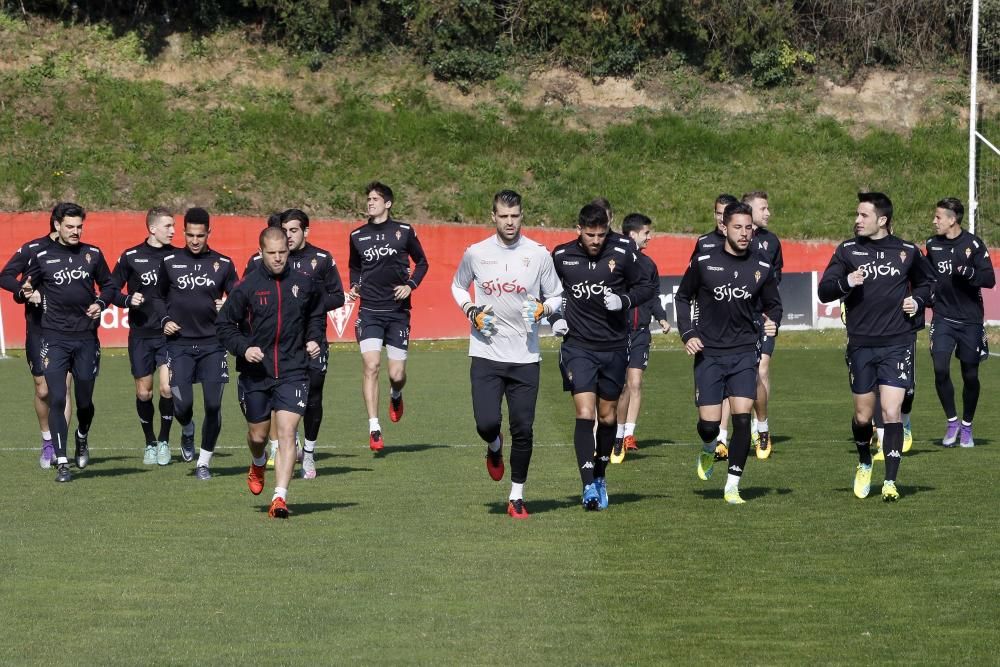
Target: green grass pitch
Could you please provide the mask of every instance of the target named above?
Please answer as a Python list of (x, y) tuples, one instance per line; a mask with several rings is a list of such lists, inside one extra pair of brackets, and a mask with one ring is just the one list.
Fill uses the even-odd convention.
[(849, 430), (851, 407), (842, 348), (843, 335), (787, 333), (772, 363), (774, 456), (767, 462), (749, 461), (742, 486), (747, 505), (730, 507), (722, 501), (722, 472), (706, 484), (695, 477), (696, 439), (690, 361), (673, 340), (659, 339), (650, 363), (637, 435), (641, 450), (609, 469), (610, 509), (599, 514), (582, 511), (572, 446), (573, 418), (570, 398), (562, 393), (554, 349), (545, 353), (535, 432), (536, 447), (525, 495), (531, 519), (516, 523), (504, 514), (509, 478), (498, 484), (488, 479), (472, 419), (464, 342), (419, 343), (411, 352), (404, 421), (391, 425), (382, 406), (386, 453), (378, 458), (369, 453), (360, 391), (360, 361), (354, 347), (337, 348), (332, 355), (316, 480), (291, 484), (289, 521), (269, 520), (266, 513), (274, 478), (259, 498), (247, 492), (245, 432), (232, 384), (226, 391), (223, 432), (211, 482), (199, 483), (176, 457), (168, 467), (144, 466), (132, 384), (123, 351), (106, 351), (98, 384), (91, 465), (65, 486), (37, 466), (37, 432), (24, 359), (1, 361), (0, 530), (1, 664), (10, 664), (575, 664), (989, 664), (999, 651), (1000, 569), (997, 564), (1000, 449), (996, 360), (985, 363), (975, 450), (943, 449), (934, 444), (944, 430), (924, 338), (919, 347), (914, 449), (901, 462), (899, 503), (888, 505), (879, 500), (882, 466), (876, 463), (872, 497), (860, 502), (850, 492), (856, 458)]

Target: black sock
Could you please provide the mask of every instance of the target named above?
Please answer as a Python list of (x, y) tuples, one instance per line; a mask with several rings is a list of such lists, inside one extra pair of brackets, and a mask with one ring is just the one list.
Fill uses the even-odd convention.
[(136, 409), (145, 440), (146, 444), (157, 441), (154, 434), (152, 423), (154, 416), (154, 407), (151, 399), (144, 401), (136, 396)]
[(610, 455), (613, 448), (617, 428), (617, 424), (609, 425), (603, 425), (599, 423), (597, 427), (596, 437), (597, 455), (594, 462), (594, 477), (606, 477), (606, 470), (610, 460)]
[(160, 420), (159, 441), (168, 442), (173, 419), (174, 409), (172, 398), (165, 398), (161, 396), (159, 400), (158, 406), (160, 414)]
[(593, 483), (594, 475), (594, 462), (595, 440), (593, 431), (594, 421), (592, 420), (578, 418), (575, 423), (574, 438), (574, 446), (582, 483), (586, 485)]
[(852, 430), (859, 457), (859, 462), (868, 466), (872, 465), (872, 456), (870, 448), (870, 442), (874, 431), (874, 427), (870, 422), (862, 425), (852, 419)]
[(885, 477), (886, 481), (895, 481), (896, 479), (901, 460), (903, 440), (903, 430), (901, 422), (886, 423), (884, 429), (884, 433), (882, 446), (885, 457)]
[(740, 477), (745, 469), (750, 449), (751, 431), (751, 421), (749, 413), (732, 414), (733, 431), (729, 447), (729, 452), (727, 472)]

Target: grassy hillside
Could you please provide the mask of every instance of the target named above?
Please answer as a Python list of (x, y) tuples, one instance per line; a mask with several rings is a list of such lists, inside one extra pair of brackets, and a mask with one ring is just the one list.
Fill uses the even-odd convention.
[[(609, 198), (621, 214), (636, 209), (651, 215), (660, 231), (697, 233), (709, 226), (711, 202), (718, 193), (765, 189), (771, 192), (775, 231), (792, 238), (842, 238), (851, 225), (857, 189), (886, 190), (896, 200), (898, 233), (920, 240), (929, 232), (932, 205), (940, 196), (965, 196), (965, 131), (945, 113), (905, 134), (845, 125), (809, 112), (808, 105), (782, 105), (786, 110), (747, 114), (694, 106), (698, 111), (684, 114), (640, 107), (606, 114), (602, 123), (581, 122), (579, 110), (567, 104), (528, 106), (521, 100), (518, 79), (512, 75), (485, 102), (460, 108), (432, 95), (418, 67), (387, 60), (362, 62), (314, 77), (302, 64), (262, 54), (241, 65), (241, 75), (155, 81), (135, 44), (96, 29), (51, 29), (46, 55), (19, 58), (12, 54), (25, 43), (24, 26), (0, 22), (0, 41), (8, 55), (0, 74), (0, 142), (6, 150), (0, 166), (0, 208), (41, 209), (60, 199), (74, 199), (90, 208), (143, 209), (158, 202), (179, 206), (197, 203), (219, 212), (259, 214), (293, 205), (327, 216), (356, 216), (362, 200), (361, 185), (376, 177), (398, 190), (397, 215), (419, 220), (478, 221), (484, 219), (491, 194), (501, 187), (514, 187), (526, 195), (531, 223), (569, 226), (582, 203), (599, 194)], [(177, 66), (207, 69), (197, 42), (188, 42)]]

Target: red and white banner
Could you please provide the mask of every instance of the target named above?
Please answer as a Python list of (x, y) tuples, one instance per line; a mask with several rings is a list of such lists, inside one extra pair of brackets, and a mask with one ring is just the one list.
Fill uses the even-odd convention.
[[(420, 287), (414, 292), (411, 330), (413, 339), (468, 337), (468, 322), (451, 298), (450, 283), (466, 247), (492, 234), (492, 225), (423, 224), (415, 227), (430, 264), (429, 272)], [(140, 212), (89, 212), (85, 223), (83, 241), (102, 248), (111, 270), (123, 250), (140, 242), (146, 237), (145, 214)], [(263, 218), (213, 215), (209, 246), (231, 257), (240, 272), (256, 249), (258, 234), (266, 223)], [(5, 262), (24, 242), (44, 235), (49, 227), (49, 212), (0, 213), (0, 258)], [(348, 236), (361, 221), (313, 220), (310, 225), (309, 242), (333, 253), (344, 282), (348, 282)], [(696, 237), (684, 235), (658, 235), (651, 240), (646, 252), (656, 263), (662, 276), (679, 276), (685, 271)], [(835, 247), (834, 243), (795, 242), (783, 241), (785, 272), (823, 271)], [(11, 293), (3, 292), (0, 301), (6, 345), (10, 347), (22, 347), (24, 342), (23, 307), (14, 303)], [(104, 346), (127, 346), (128, 312), (111, 307), (102, 314), (100, 337)], [(328, 339), (335, 342), (353, 340), (356, 304), (349, 304), (328, 314)], [(575, 237), (575, 230), (525, 227), (524, 234), (550, 248)], [(988, 290), (984, 292), (988, 320), (1000, 320), (1000, 291)], [(183, 228), (179, 217), (175, 245), (183, 245)]]

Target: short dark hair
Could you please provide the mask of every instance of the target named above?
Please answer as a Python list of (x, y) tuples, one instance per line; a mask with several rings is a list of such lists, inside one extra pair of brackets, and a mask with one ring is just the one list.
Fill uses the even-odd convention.
[(742, 203), (749, 204), (755, 199), (759, 199), (768, 200), (768, 195), (766, 191), (758, 190), (757, 191), (753, 191), (743, 194), (741, 199)]
[(964, 207), (960, 200), (956, 198), (946, 197), (937, 202), (936, 207), (950, 211), (955, 216), (957, 224), (961, 224), (964, 216)]
[(578, 225), (582, 228), (593, 228), (609, 226), (610, 223), (608, 211), (600, 205), (591, 203), (586, 205), (580, 210), (578, 218)]
[(275, 226), (267, 226), (259, 233), (258, 242), (259, 247), (263, 248), (265, 240), (269, 239), (278, 240), (285, 242), (287, 242), (286, 236), (283, 230)]
[(280, 216), (280, 221), (279, 226), (287, 222), (298, 221), (303, 231), (309, 227), (309, 217), (305, 212), (299, 209), (291, 208), (284, 211)]
[(157, 218), (166, 217), (173, 217), (173, 214), (171, 210), (162, 206), (154, 206), (147, 211), (145, 223), (148, 229)]
[(723, 193), (718, 196), (715, 201), (715, 206), (721, 204), (725, 207), (732, 203), (738, 203), (739, 201), (734, 195)]
[(622, 234), (627, 236), (632, 232), (638, 232), (644, 227), (653, 225), (651, 219), (646, 215), (639, 213), (631, 213), (626, 215), (622, 223)]
[(190, 224), (201, 225), (205, 225), (208, 230), (210, 227), (210, 217), (208, 211), (200, 207), (189, 208), (185, 213), (184, 218), (185, 227)]
[(267, 227), (281, 227), (281, 220), (282, 212), (273, 212), (268, 216), (267, 221)]
[(492, 206), (492, 211), (496, 213), (498, 203), (502, 204), (507, 207), (522, 207), (522, 197), (518, 192), (508, 189), (497, 192), (494, 196)]
[(607, 198), (603, 197), (597, 197), (592, 199), (590, 203), (594, 205), (599, 206), (604, 209), (607, 215), (609, 222), (613, 216), (613, 209), (611, 204)]
[(752, 216), (752, 209), (749, 204), (741, 202), (735, 202), (727, 205), (724, 210), (722, 224), (727, 225), (733, 216), (738, 215), (743, 215)]
[(394, 197), (392, 189), (388, 186), (378, 181), (372, 181), (367, 184), (365, 188), (365, 195), (367, 195), (374, 191), (387, 202), (394, 202)]
[(860, 192), (857, 194), (859, 203), (869, 203), (873, 205), (877, 217), (887, 217), (887, 230), (891, 231), (891, 227), (893, 212), (893, 206), (889, 197), (883, 193), (879, 192)]
[(61, 223), (67, 217), (78, 217), (85, 220), (86, 214), (83, 208), (77, 204), (72, 202), (59, 202), (53, 209), (50, 216), (50, 233), (55, 231), (55, 227), (56, 223)]

